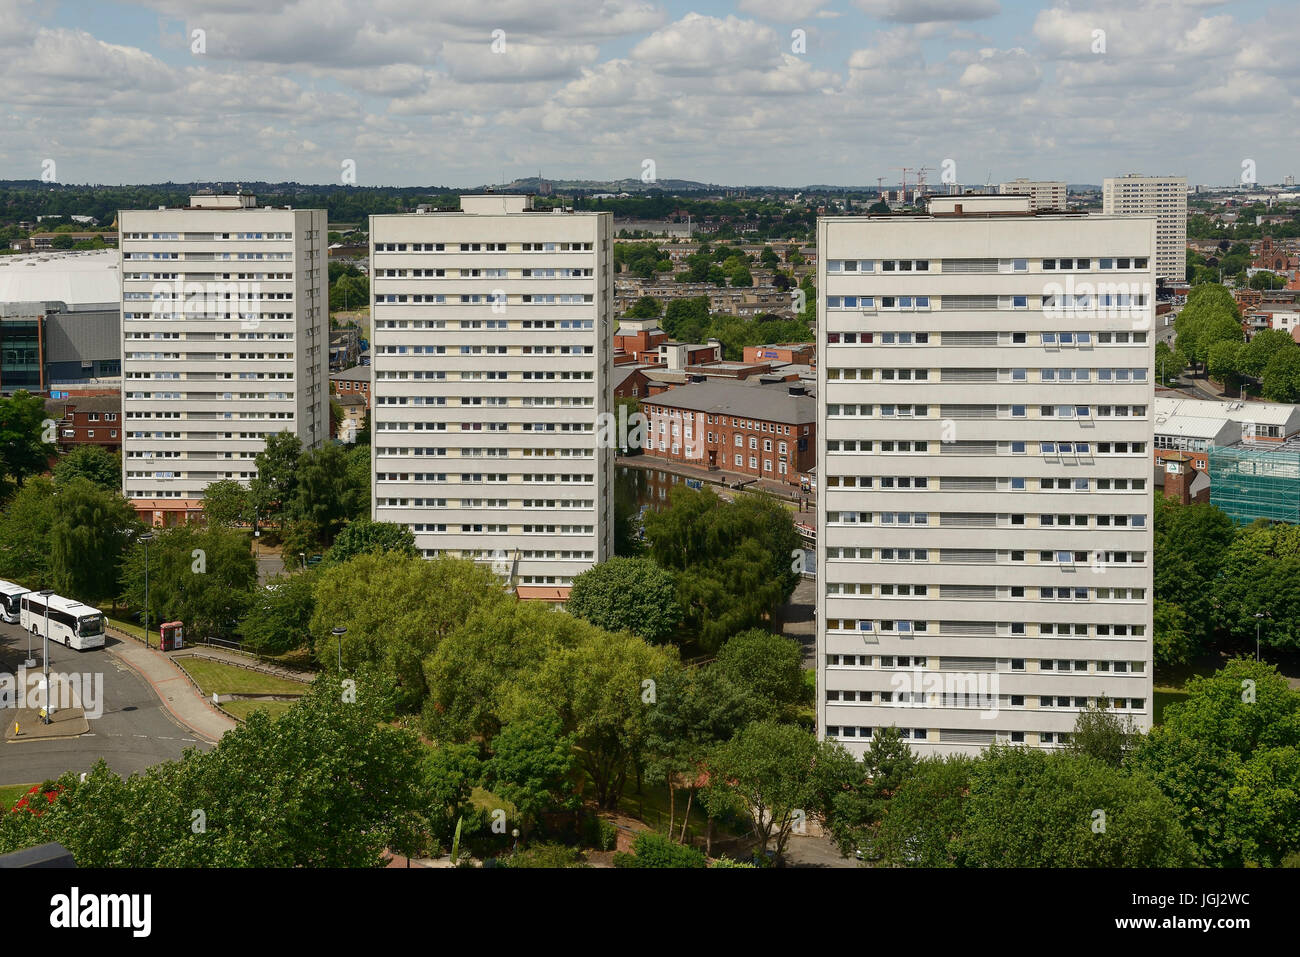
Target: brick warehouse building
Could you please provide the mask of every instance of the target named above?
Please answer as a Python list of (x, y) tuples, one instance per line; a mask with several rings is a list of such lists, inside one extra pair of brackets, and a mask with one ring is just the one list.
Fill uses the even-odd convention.
[(669, 461), (728, 471), (798, 486), (815, 465), (816, 400), (800, 385), (765, 386), (711, 381), (683, 385), (642, 402), (642, 409), (649, 422), (645, 453)]

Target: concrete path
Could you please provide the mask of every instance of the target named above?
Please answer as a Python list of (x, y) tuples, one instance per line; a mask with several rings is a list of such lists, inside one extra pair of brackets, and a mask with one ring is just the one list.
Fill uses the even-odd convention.
[(202, 739), (215, 743), (228, 731), (237, 726), (237, 722), (214, 707), (197, 691), (188, 678), (164, 653), (152, 648), (146, 649), (142, 643), (129, 636), (113, 631), (119, 641), (106, 645), (106, 650), (144, 678), (174, 718)]

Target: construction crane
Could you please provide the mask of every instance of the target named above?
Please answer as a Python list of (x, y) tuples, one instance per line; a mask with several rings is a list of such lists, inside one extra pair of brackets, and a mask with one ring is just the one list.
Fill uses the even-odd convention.
[(883, 183), (884, 177), (877, 177), (878, 183), (878, 193), (879, 197), (883, 199)]
[(903, 173), (901, 185), (902, 193), (902, 200), (906, 203), (906, 174), (913, 169), (909, 167), (894, 167), (890, 169), (900, 170)]
[(926, 192), (926, 173), (934, 170), (936, 168), (924, 167), (914, 169), (917, 175), (917, 185), (918, 193), (923, 194)]

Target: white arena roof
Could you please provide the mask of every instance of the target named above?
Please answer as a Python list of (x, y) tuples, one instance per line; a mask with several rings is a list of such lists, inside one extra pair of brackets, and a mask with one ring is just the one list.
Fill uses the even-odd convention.
[(120, 254), (117, 249), (75, 252), (45, 252), (34, 254), (0, 256), (0, 303), (62, 301), (70, 307), (105, 304), (117, 307), (120, 302)]

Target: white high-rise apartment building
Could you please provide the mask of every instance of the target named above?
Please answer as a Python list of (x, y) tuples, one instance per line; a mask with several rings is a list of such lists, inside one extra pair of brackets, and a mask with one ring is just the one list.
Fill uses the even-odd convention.
[(573, 577), (613, 554), (613, 441), (600, 442), (600, 416), (611, 408), (613, 275), (611, 214), (532, 210), (530, 196), (492, 194), (462, 197), (459, 211), (371, 216), (374, 519), (410, 526), (420, 552), (488, 560), (527, 597), (566, 598)]
[(207, 192), (191, 197), (189, 207), (119, 212), (121, 251), (124, 493), (142, 513), (185, 512), (199, 508), (206, 485), (226, 478), (246, 483), (256, 475), (254, 460), (270, 434), (290, 430), (310, 449), (330, 438), (327, 384), (327, 218), (325, 209), (259, 208), (250, 194), (222, 195)]
[(1156, 231), (1155, 276), (1168, 282), (1185, 281), (1187, 225), (1187, 178), (1183, 176), (1143, 176), (1139, 174), (1128, 174), (1122, 177), (1106, 178), (1103, 185), (1103, 215), (1155, 215), (1157, 223)]
[(1030, 210), (1034, 212), (1049, 210), (1064, 211), (1068, 209), (1067, 184), (1062, 181), (1033, 181), (1023, 178), (1018, 178), (1012, 182), (999, 184), (998, 192), (1003, 195), (1026, 195), (1030, 197)]
[(1030, 213), (1027, 196), (932, 197), (928, 215), (820, 218), (819, 222), (817, 647), (819, 731), (860, 754), (881, 726), (898, 726), (917, 753), (976, 752), (996, 741), (1059, 748), (1085, 707), (1103, 696), (1142, 729), (1152, 718), (1152, 441), (1155, 218)]

